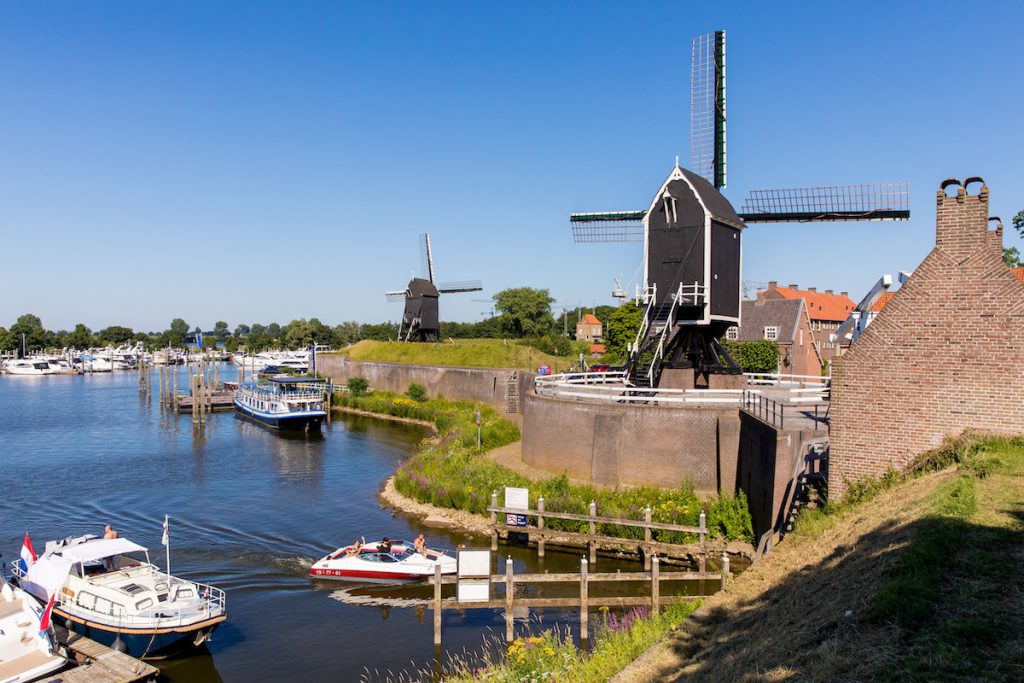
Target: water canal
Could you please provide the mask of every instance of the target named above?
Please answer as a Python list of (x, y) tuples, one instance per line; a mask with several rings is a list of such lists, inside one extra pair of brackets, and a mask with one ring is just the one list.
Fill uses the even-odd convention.
[[(433, 656), (431, 611), (423, 606), (430, 587), (350, 589), (344, 584), (311, 581), (306, 573), (314, 560), (359, 535), (411, 538), (421, 529), (417, 521), (381, 508), (375, 496), (384, 480), (426, 434), (423, 428), (359, 417), (336, 418), (320, 436), (283, 437), (225, 413), (212, 415), (206, 430), (194, 434), (190, 416), (162, 413), (155, 399), (139, 398), (135, 372), (90, 376), (0, 377), (0, 441), (2, 445), (4, 494), (0, 499), (0, 549), (6, 560), (16, 557), (26, 530), (40, 550), (46, 539), (101, 532), (108, 522), (124, 536), (151, 548), (155, 563), (164, 566), (160, 536), (163, 514), (171, 515), (172, 573), (216, 584), (227, 591), (229, 619), (216, 633), (207, 651), (159, 664), (167, 681), (358, 680), (366, 669), (381, 671), (431, 667)], [(503, 633), (503, 619), (497, 610), (444, 613), (444, 645), (446, 653), (478, 648), (485, 633)], [(516, 571), (578, 571), (578, 554), (552, 552), (540, 563), (531, 550), (501, 546), (499, 556), (512, 555)], [(486, 546), (488, 539), (423, 528), (432, 547)], [(601, 570), (638, 569), (637, 563), (601, 559)], [(548, 610), (540, 619), (572, 622), (573, 614)]]

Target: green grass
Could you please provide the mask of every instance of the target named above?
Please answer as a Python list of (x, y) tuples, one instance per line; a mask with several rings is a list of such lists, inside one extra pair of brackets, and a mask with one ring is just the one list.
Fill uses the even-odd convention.
[(955, 466), (955, 477), (931, 491), (923, 515), (913, 523), (912, 536), (860, 617), (863, 625), (895, 628), (900, 640), (900, 659), (876, 663), (872, 677), (879, 680), (906, 681), (956, 680), (1024, 680), (1024, 646), (1020, 635), (1024, 630), (1024, 580), (1018, 566), (1024, 554), (1024, 437), (1010, 438), (967, 434), (923, 455), (906, 474), (891, 473), (878, 482), (859, 482), (852, 497), (835, 507), (802, 514), (796, 527), (800, 534), (812, 537), (823, 532), (853, 508), (862, 509), (877, 493), (924, 473)]
[(610, 615), (607, 609), (602, 609), (600, 620), (594, 634), (593, 648), (588, 652), (577, 648), (568, 634), (557, 629), (548, 629), (535, 636), (519, 638), (507, 646), (492, 638), (482, 655), (469, 661), (457, 659), (444, 677), (445, 681), (485, 680), (500, 683), (548, 682), (571, 683), (597, 683), (609, 680), (637, 657), (686, 620), (700, 606), (700, 601), (686, 601), (667, 606), (655, 615), (648, 614), (646, 608), (634, 609), (624, 615)]
[(549, 365), (559, 370), (565, 369), (577, 359), (573, 356), (558, 357), (543, 353), (516, 340), (466, 339), (434, 343), (422, 343), (364, 340), (339, 351), (354, 360), (406, 363), (431, 365), (500, 368), (521, 368), (534, 370), (541, 365)]
[[(702, 508), (706, 508), (708, 529), (712, 537), (752, 541), (752, 523), (745, 496), (722, 496), (701, 500), (689, 482), (683, 482), (675, 489), (644, 487), (611, 490), (572, 484), (565, 475), (541, 479), (531, 479), (498, 464), (476, 449), (475, 410), (480, 408), (483, 451), (519, 440), (519, 429), (489, 406), (440, 398), (419, 402), (387, 392), (375, 391), (367, 397), (335, 397), (343, 405), (377, 413), (429, 421), (438, 427), (439, 438), (427, 440), (413, 456), (395, 472), (395, 487), (400, 493), (421, 502), (486, 515), (493, 491), (503, 491), (505, 486), (530, 488), (530, 505), (536, 508), (537, 498), (543, 494), (547, 511), (588, 514), (590, 500), (596, 501), (598, 515), (643, 520), (645, 506), (652, 506), (652, 521), (697, 526)], [(642, 529), (612, 524), (597, 524), (598, 533), (629, 539), (643, 539)], [(548, 529), (583, 532), (589, 531), (588, 522), (547, 519)], [(697, 539), (695, 535), (660, 530), (653, 533), (654, 539), (669, 543), (691, 543)]]

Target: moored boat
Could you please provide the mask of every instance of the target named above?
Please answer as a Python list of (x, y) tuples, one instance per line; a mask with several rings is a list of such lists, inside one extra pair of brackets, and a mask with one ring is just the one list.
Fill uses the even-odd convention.
[(0, 576), (0, 681), (7, 683), (23, 683), (36, 680), (61, 668), (67, 661), (55, 642), (49, 625), (41, 623), (44, 616), (44, 608), (30, 595), (20, 588), (11, 585)]
[(381, 542), (360, 543), (340, 548), (313, 564), (309, 572), (312, 578), (384, 583), (414, 581), (420, 581), (434, 575), (436, 565), (440, 563), (442, 574), (454, 574), (457, 569), (457, 560), (443, 551), (425, 549), (425, 553), (417, 552), (413, 545), (405, 541), (396, 540), (390, 542), (390, 549), (383, 547)]
[(236, 413), (272, 429), (318, 431), (326, 417), (325, 402), (326, 380), (298, 377), (272, 377), (268, 381), (243, 383), (235, 392), (234, 401)]
[(56, 370), (50, 367), (49, 363), (45, 359), (31, 358), (10, 360), (4, 364), (4, 371), (10, 375), (29, 376), (39, 376), (56, 374)]
[(55, 594), (53, 613), (58, 620), (86, 629), (92, 638), (109, 643), (119, 638), (133, 656), (151, 659), (163, 658), (183, 649), (201, 646), (227, 617), (225, 593), (218, 588), (173, 576), (150, 563), (147, 549), (124, 538), (100, 539), (89, 535), (48, 542), (45, 551), (27, 572), (16, 563), (13, 573), (24, 589), (41, 599), (48, 599), (34, 576), (64, 577)]

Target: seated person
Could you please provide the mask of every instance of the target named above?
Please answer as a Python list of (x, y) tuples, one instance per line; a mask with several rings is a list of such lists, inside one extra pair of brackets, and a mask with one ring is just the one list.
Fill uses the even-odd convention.
[(378, 551), (384, 553), (392, 553), (392, 546), (390, 541), (387, 537), (383, 537), (382, 541), (378, 545)]
[(355, 556), (360, 554), (361, 550), (361, 544), (359, 538), (353, 542), (353, 543), (345, 552), (346, 556)]

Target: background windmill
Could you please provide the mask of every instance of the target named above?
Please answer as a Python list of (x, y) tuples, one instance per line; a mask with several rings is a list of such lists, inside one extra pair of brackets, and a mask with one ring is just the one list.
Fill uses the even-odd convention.
[(576, 213), (569, 216), (575, 242), (644, 242), (644, 279), (642, 300), (647, 306), (640, 333), (629, 349), (629, 368), (633, 383), (656, 386), (663, 366), (694, 368), (696, 384), (700, 375), (710, 386), (710, 375), (738, 373), (736, 365), (717, 341), (730, 324), (739, 324), (739, 301), (744, 291), (741, 276), (741, 235), (746, 224), (764, 222), (811, 222), (909, 219), (907, 183), (751, 190), (739, 213), (719, 191), (726, 187), (726, 43), (724, 30), (693, 38), (691, 57), (690, 171), (676, 165), (646, 210)]
[(440, 341), (439, 316), (439, 298), (441, 294), (447, 294), (482, 291), (482, 282), (477, 280), (435, 284), (435, 275), (429, 234), (423, 233), (421, 245), (421, 255), (422, 277), (413, 277), (404, 290), (393, 290), (384, 292), (388, 301), (405, 301), (405, 306), (397, 337), (399, 341)]

